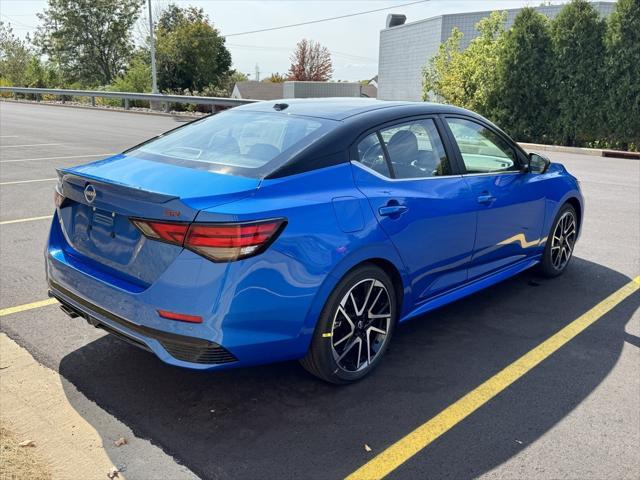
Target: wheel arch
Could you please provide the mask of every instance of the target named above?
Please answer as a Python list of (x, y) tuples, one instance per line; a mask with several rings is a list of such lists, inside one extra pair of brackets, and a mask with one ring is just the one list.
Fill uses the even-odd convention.
[(576, 212), (577, 218), (577, 226), (578, 234), (580, 233), (582, 224), (582, 204), (578, 198), (574, 196), (570, 196), (572, 197), (567, 198), (563, 204), (569, 204), (573, 207)]
[(401, 317), (405, 301), (410, 293), (410, 289), (404, 267), (399, 257), (394, 256), (395, 248), (371, 249), (368, 248), (341, 260), (327, 276), (318, 291), (305, 319), (302, 335), (309, 337), (309, 343), (315, 329), (317, 321), (327, 300), (340, 281), (352, 270), (366, 264), (373, 264), (385, 271), (391, 278), (399, 307), (398, 318)]

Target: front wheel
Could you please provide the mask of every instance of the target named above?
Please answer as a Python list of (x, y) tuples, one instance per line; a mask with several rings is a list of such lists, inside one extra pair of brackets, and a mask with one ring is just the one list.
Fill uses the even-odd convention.
[(397, 307), (395, 292), (389, 276), (381, 269), (374, 265), (363, 265), (351, 271), (341, 280), (327, 300), (317, 324), (309, 351), (301, 361), (302, 366), (311, 373), (326, 381), (333, 383), (348, 383), (359, 380), (375, 368), (383, 356), (391, 338), (396, 321)]
[(549, 277), (555, 277), (563, 273), (570, 261), (577, 237), (577, 217), (575, 209), (569, 204), (565, 204), (560, 210), (557, 215), (546, 243), (545, 249), (540, 267), (540, 270), (543, 275)]

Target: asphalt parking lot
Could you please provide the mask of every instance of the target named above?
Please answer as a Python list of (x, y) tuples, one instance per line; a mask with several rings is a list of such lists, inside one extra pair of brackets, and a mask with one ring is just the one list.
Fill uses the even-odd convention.
[[(25, 348), (39, 361), (60, 373), (89, 398), (129, 426), (138, 435), (150, 440), (203, 478), (344, 478), (556, 333), (640, 275), (640, 161), (551, 152), (551, 160), (561, 162), (580, 179), (586, 200), (586, 216), (582, 235), (567, 273), (558, 279), (546, 280), (528, 272), (415, 320), (399, 329), (380, 368), (363, 382), (347, 387), (329, 386), (309, 376), (295, 362), (215, 373), (190, 372), (164, 365), (152, 355), (118, 341), (78, 319), (70, 319), (53, 305), (19, 311), (1, 316), (0, 329)], [(410, 458), (391, 471), (389, 478), (512, 478), (636, 479), (640, 468), (640, 295), (637, 290), (601, 316), (588, 328)], [(115, 153), (178, 125), (172, 117), (3, 102), (0, 109), (0, 310), (47, 299), (42, 257), (52, 211), (55, 170)]]

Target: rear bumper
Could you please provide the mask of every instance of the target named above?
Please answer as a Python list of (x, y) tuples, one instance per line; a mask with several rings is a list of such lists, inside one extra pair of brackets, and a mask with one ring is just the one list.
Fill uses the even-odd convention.
[(63, 307), (63, 311), (73, 317), (78, 316), (84, 318), (92, 325), (116, 336), (129, 343), (156, 354), (152, 346), (148, 345), (150, 339), (159, 343), (166, 353), (178, 361), (201, 365), (208, 367), (237, 362), (237, 358), (222, 346), (204, 339), (170, 333), (136, 324), (114, 314), (74, 294), (55, 282), (49, 282), (49, 295), (57, 299)]

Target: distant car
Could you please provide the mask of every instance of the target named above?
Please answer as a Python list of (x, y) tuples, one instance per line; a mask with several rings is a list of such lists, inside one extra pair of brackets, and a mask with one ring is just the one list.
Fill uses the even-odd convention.
[(528, 154), (492, 123), (470, 111), (445, 105), (353, 99), (308, 99), (253, 103), (193, 122), (105, 160), (61, 170), (55, 197), (56, 208), (45, 258), (50, 293), (70, 316), (82, 316), (92, 324), (153, 353), (168, 364), (202, 370), (224, 368), (298, 359), (307, 370), (328, 382), (345, 383), (360, 379), (380, 363), (396, 325), (538, 265), (544, 275), (555, 277), (566, 269), (581, 227), (584, 205), (578, 181), (562, 167), (537, 154)]

